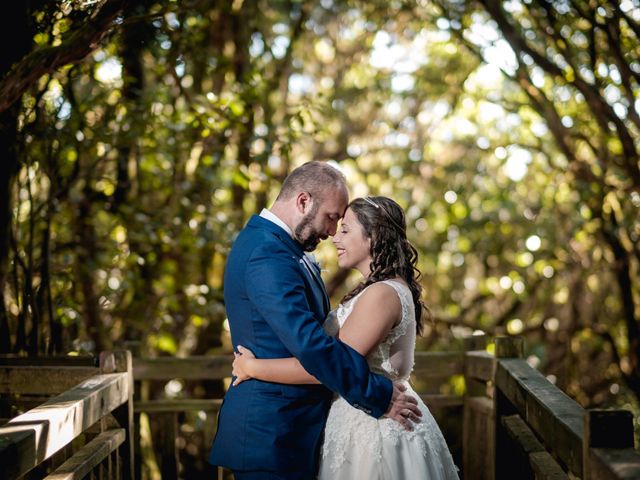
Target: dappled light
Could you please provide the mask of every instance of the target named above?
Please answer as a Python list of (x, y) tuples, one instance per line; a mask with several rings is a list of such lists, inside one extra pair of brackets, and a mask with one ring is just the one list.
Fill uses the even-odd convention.
[[(364, 1), (268, 2), (264, 0), (177, 2), (107, 0), (102, 2), (27, 2), (10, 19), (23, 33), (0, 53), (0, 148), (4, 157), (0, 186), (0, 352), (22, 356), (97, 354), (108, 348), (130, 348), (143, 357), (227, 355), (232, 351), (229, 322), (223, 301), (223, 274), (231, 245), (250, 216), (271, 205), (288, 171), (311, 159), (330, 162), (347, 176), (351, 198), (372, 195), (392, 196), (406, 211), (408, 236), (418, 251), (425, 301), (434, 315), (417, 347), (437, 352), (459, 348), (467, 336), (480, 333), (525, 337), (527, 362), (584, 407), (623, 408), (640, 414), (640, 9), (637, 2), (447, 1)], [(361, 280), (357, 274), (340, 271), (331, 240), (322, 242), (316, 252), (334, 306)], [(191, 394), (205, 396), (225, 391), (223, 380), (199, 386), (170, 379), (153, 386), (147, 394), (177, 399)], [(82, 423), (83, 410), (60, 404), (60, 415)], [(202, 448), (189, 430), (179, 439), (192, 453)], [(52, 435), (36, 427), (36, 446)], [(441, 387), (460, 391), (461, 377)]]

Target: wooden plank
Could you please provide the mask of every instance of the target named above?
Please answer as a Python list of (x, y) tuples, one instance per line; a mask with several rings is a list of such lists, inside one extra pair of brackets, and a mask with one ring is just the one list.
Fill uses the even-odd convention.
[(545, 451), (540, 452), (534, 452), (529, 455), (529, 460), (536, 480), (569, 480), (570, 477), (566, 474), (551, 455)]
[(519, 415), (505, 416), (501, 420), (511, 438), (526, 455), (528, 459), (531, 470), (535, 476), (536, 480), (548, 479), (549, 480), (569, 480), (568, 476), (553, 458), (534, 434), (523, 419)]
[(421, 394), (421, 398), (427, 406), (427, 407), (431, 409), (436, 408), (446, 408), (459, 407), (463, 405), (463, 397), (456, 395), (432, 394)]
[(43, 479), (46, 480), (71, 480), (83, 478), (120, 446), (125, 440), (126, 433), (124, 429), (112, 429), (102, 433), (84, 446), (52, 473)]
[(62, 356), (52, 357), (48, 356), (42, 357), (30, 357), (2, 354), (4, 355), (0, 355), (0, 366), (49, 366), (72, 367), (98, 367), (98, 358), (94, 356)]
[(543, 443), (548, 451), (552, 452), (574, 474), (582, 478), (582, 459), (583, 409), (577, 403), (548, 381), (541, 373), (529, 366), (524, 359), (502, 359), (497, 362), (495, 385), (515, 408)]
[(485, 351), (473, 351), (465, 353), (464, 366), (464, 377), (476, 379), (483, 381), (491, 381), (494, 379), (496, 362), (494, 356)]
[(171, 357), (145, 358), (133, 358), (133, 372), (135, 380), (169, 380), (174, 378), (187, 379), (222, 379), (227, 377), (231, 377), (232, 364), (233, 358), (231, 355), (219, 356), (206, 356), (181, 358)]
[[(134, 408), (136, 413), (146, 412), (147, 413), (157, 413), (180, 412), (196, 411), (215, 412), (219, 411), (223, 399), (164, 399), (162, 400), (140, 401), (134, 402)], [(432, 394), (421, 394), (421, 398), (429, 408), (446, 408), (462, 406), (463, 400), (461, 396), (454, 395)]]
[(438, 378), (447, 377), (463, 373), (464, 354), (461, 352), (415, 352), (415, 362), (413, 374), (420, 379)]
[(585, 480), (636, 480), (640, 478), (640, 454), (632, 448), (618, 449), (593, 448), (589, 450), (588, 456), (585, 462), (586, 473)]
[(0, 365), (0, 394), (43, 395), (55, 395), (70, 389), (90, 377), (98, 373), (98, 369), (94, 367), (71, 366), (65, 367), (41, 366), (14, 366), (8, 367)]
[(526, 453), (541, 452), (546, 451), (543, 445), (536, 437), (519, 415), (504, 416), (501, 421), (512, 440), (519, 444), (522, 450)]
[(144, 412), (149, 413), (184, 412), (191, 411), (219, 411), (220, 407), (222, 403), (222, 399), (164, 399), (162, 400), (140, 401), (134, 402), (134, 408), (136, 413)]
[(53, 398), (41, 405), (13, 419), (0, 429), (0, 463), (3, 467), (0, 478), (15, 478), (24, 474), (68, 444), (82, 432), (113, 410), (127, 401), (129, 397), (129, 375), (124, 373), (95, 375), (72, 389)]
[(583, 455), (585, 477), (584, 480), (606, 480), (640, 478), (640, 454), (634, 450), (633, 418), (632, 412), (625, 410), (610, 410), (594, 409), (585, 412), (584, 417)]
[[(230, 355), (187, 357), (183, 358), (169, 357), (145, 358), (133, 358), (134, 380), (169, 380), (174, 378), (189, 379), (223, 379), (231, 376), (231, 365), (234, 358)], [(446, 377), (457, 374), (463, 374), (463, 352), (416, 352), (415, 359), (414, 375), (422, 379)]]
[(464, 401), (465, 405), (469, 407), (472, 411), (484, 415), (489, 416), (493, 416), (493, 402), (491, 399), (484, 397), (465, 397)]
[(493, 401), (485, 397), (474, 397), (466, 396), (464, 400), (463, 421), (463, 444), (462, 448), (463, 458), (463, 467), (467, 477), (476, 480), (494, 480), (495, 476), (494, 459), (494, 448), (495, 442)]

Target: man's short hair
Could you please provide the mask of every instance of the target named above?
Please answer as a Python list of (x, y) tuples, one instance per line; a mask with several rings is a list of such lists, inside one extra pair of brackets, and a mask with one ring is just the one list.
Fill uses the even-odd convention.
[(288, 175), (284, 181), (279, 194), (276, 200), (287, 200), (302, 191), (305, 191), (318, 198), (323, 198), (325, 190), (343, 187), (346, 189), (346, 178), (339, 170), (326, 162), (316, 161), (312, 161), (306, 163), (295, 169)]

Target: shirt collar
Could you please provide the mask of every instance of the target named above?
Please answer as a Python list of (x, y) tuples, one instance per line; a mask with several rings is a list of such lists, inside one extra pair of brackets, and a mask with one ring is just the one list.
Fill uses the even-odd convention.
[(279, 226), (284, 230), (293, 238), (293, 233), (289, 226), (285, 223), (277, 216), (269, 210), (265, 208), (263, 208), (259, 216)]

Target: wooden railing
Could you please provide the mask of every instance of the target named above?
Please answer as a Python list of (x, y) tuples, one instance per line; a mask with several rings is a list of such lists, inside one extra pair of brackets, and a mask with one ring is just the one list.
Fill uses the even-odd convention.
[(465, 379), (468, 387), (465, 402), (465, 420), (464, 469), (469, 479), (558, 479), (581, 478), (585, 480), (615, 480), (640, 478), (640, 455), (634, 448), (633, 421), (632, 414), (627, 411), (585, 410), (556, 387), (523, 359), (523, 343), (521, 338), (495, 338), (495, 357), (483, 351), (465, 353)]
[[(186, 412), (204, 412), (207, 416), (206, 444), (210, 445), (215, 433), (216, 420), (223, 398), (192, 399), (188, 398), (149, 398), (147, 384), (151, 382), (167, 382), (177, 379), (187, 381), (201, 380), (230, 382), (232, 355), (178, 358), (172, 357), (142, 358), (133, 357), (134, 378), (137, 386), (135, 405), (136, 425), (140, 424), (139, 419), (141, 414), (147, 414), (152, 421), (163, 423), (158, 436), (154, 438), (155, 443), (154, 448), (159, 470), (163, 479), (178, 479), (178, 455), (175, 437), (178, 427), (179, 416)], [(448, 418), (457, 419), (445, 434), (452, 439), (461, 437), (464, 396), (448, 391), (448, 384), (452, 376), (462, 376), (464, 371), (464, 351), (456, 352), (417, 352), (415, 357), (414, 382), (419, 385), (422, 398), (432, 411), (437, 420)], [(479, 342), (485, 345), (485, 338), (474, 337), (466, 341), (466, 348), (476, 348)], [(219, 478), (229, 478), (228, 472), (224, 472), (220, 469), (217, 473)], [(458, 446), (458, 450), (462, 450), (462, 441)], [(457, 445), (450, 445), (455, 449)]]
[[(133, 416), (133, 382), (131, 354), (125, 352), (103, 352), (98, 365), (93, 365), (93, 360), (0, 358), (0, 391), (5, 411), (13, 404), (20, 403), (22, 409), (31, 404), (40, 404), (0, 425), (0, 479), (16, 479), (29, 474), (29, 478), (45, 478), (49, 480), (79, 479), (89, 475), (110, 479), (133, 478), (133, 445), (131, 437)], [(40, 403), (46, 396), (51, 398)]]
[[(140, 415), (144, 414), (162, 425), (153, 445), (160, 473), (163, 479), (177, 479), (179, 470), (178, 451), (176, 440), (179, 425), (178, 416), (187, 413), (201, 412), (206, 415), (205, 444), (210, 447), (217, 423), (216, 418), (222, 402), (222, 390), (219, 398), (149, 398), (149, 382), (167, 382), (178, 379), (188, 381), (223, 381), (230, 378), (232, 355), (181, 358), (169, 357), (143, 358), (134, 358), (133, 365), (134, 378), (137, 386), (135, 405), (135, 425), (140, 426)], [(136, 433), (138, 446), (140, 436), (139, 429)], [(142, 476), (138, 469), (136, 473), (137, 479)], [(217, 476), (221, 479), (223, 475), (220, 469)], [(141, 467), (141, 462), (137, 461), (136, 468)]]
[[(416, 353), (414, 382), (437, 419), (454, 418), (443, 429), (466, 480), (485, 479), (553, 479), (616, 480), (640, 478), (640, 454), (633, 449), (633, 416), (627, 411), (585, 410), (559, 390), (522, 358), (522, 340), (517, 338), (495, 338), (495, 356), (487, 353), (485, 336), (466, 339), (464, 352)], [(105, 478), (140, 478), (140, 458), (132, 452), (139, 417), (143, 414), (162, 424), (159, 436), (153, 439), (162, 479), (179, 478), (179, 463), (176, 443), (179, 415), (189, 412), (206, 412), (207, 445), (213, 436), (221, 398), (152, 398), (144, 393), (149, 383), (157, 380), (161, 384), (177, 379), (229, 381), (231, 356), (176, 358), (134, 358), (126, 353), (103, 354), (99, 367), (79, 364), (52, 367), (46, 360), (40, 366), (8, 365), (0, 359), (0, 393), (20, 393), (22, 398), (63, 393), (11, 420), (0, 429), (0, 479), (14, 479), (47, 462), (48, 479), (80, 478), (91, 470), (107, 472)], [(465, 391), (463, 395), (451, 389), (451, 379), (464, 377)], [(134, 378), (138, 389), (135, 405), (135, 423), (133, 417), (131, 382)], [(88, 442), (79, 449), (71, 441), (83, 434)], [(226, 475), (219, 471), (219, 479)]]

